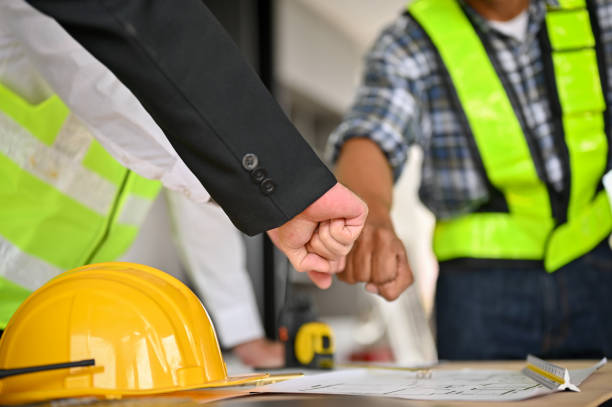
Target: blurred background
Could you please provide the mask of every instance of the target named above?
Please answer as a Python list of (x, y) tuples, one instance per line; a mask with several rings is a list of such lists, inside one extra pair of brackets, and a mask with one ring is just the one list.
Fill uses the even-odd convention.
[[(401, 13), (406, 4), (406, 0), (203, 0), (221, 22), (304, 137), (323, 159), (327, 138), (338, 124), (351, 103), (360, 79), (363, 57), (381, 29)], [(362, 285), (350, 286), (336, 280), (329, 290), (322, 291), (313, 286), (307, 276), (293, 271), (284, 258), (263, 236), (245, 237), (248, 269), (267, 336), (273, 340), (276, 336), (278, 321), (289, 296), (306, 298), (312, 302), (320, 318), (331, 325), (335, 332), (337, 360), (393, 361), (407, 365), (424, 364), (437, 360), (431, 325), (433, 299), (437, 266), (431, 250), (432, 216), (418, 201), (417, 193), (420, 165), (420, 151), (413, 147), (406, 172), (395, 187), (394, 214), (397, 231), (407, 248), (416, 283), (396, 301), (389, 303), (366, 292)], [(174, 246), (168, 243), (171, 230), (165, 198), (162, 194), (156, 202), (137, 240), (123, 259), (150, 265), (169, 272), (191, 284), (186, 278)]]

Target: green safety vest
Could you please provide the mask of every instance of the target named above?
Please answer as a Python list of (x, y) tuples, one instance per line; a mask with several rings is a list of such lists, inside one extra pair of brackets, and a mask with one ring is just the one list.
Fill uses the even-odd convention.
[(462, 258), (528, 260), (543, 261), (547, 271), (552, 272), (588, 252), (608, 236), (612, 230), (612, 216), (607, 196), (601, 187), (601, 179), (608, 165), (608, 144), (605, 126), (606, 103), (604, 98), (595, 48), (596, 42), (584, 0), (564, 0), (558, 8), (548, 8), (545, 27), (540, 34), (543, 48), (543, 56), (550, 71), (553, 112), (558, 107), (560, 132), (557, 142), (566, 154), (565, 160), (569, 174), (565, 187), (565, 195), (556, 194), (550, 185), (539, 178), (534, 157), (535, 140), (522, 126), (519, 109), (508, 86), (504, 87), (503, 76), (493, 57), (456, 0), (417, 0), (408, 6), (408, 12), (423, 29), (437, 50), (450, 79), (466, 122), (468, 137), (473, 137), (476, 153), (482, 163), (483, 175), (493, 193), (499, 193), (505, 202), (505, 209), (485, 212), (481, 211), (437, 222), (434, 233), (434, 251), (440, 261)]
[(10, 317), (22, 301), (36, 288), (63, 271), (94, 262), (115, 260), (130, 246), (147, 211), (160, 189), (161, 183), (144, 178), (123, 167), (95, 140), (84, 125), (72, 114), (56, 94), (33, 106), (4, 86), (0, 85), (0, 200), (0, 329), (4, 328)]

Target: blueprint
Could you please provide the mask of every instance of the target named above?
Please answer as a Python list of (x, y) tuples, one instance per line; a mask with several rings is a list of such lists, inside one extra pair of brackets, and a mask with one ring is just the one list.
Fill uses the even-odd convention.
[[(299, 393), (322, 394), (379, 396), (419, 400), (497, 401), (520, 400), (559, 391), (545, 387), (519, 371), (507, 370), (477, 370), (473, 369), (453, 370), (431, 370), (409, 371), (378, 369), (354, 369), (314, 375), (274, 384), (257, 389), (258, 392), (278, 393)], [(591, 373), (596, 369), (594, 365)]]

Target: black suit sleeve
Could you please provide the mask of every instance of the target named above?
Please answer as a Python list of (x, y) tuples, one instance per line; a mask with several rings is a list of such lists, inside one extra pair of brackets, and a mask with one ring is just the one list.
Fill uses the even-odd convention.
[[(27, 0), (33, 7), (53, 18), (86, 49), (116, 75), (135, 95), (164, 132), (177, 152), (238, 228), (249, 234), (255, 234), (280, 225), (299, 213), (335, 184), (335, 178), (304, 141), (242, 57), (239, 50), (213, 16), (200, 0)], [(257, 156), (258, 168), (253, 171), (254, 160), (243, 160), (248, 153)]]

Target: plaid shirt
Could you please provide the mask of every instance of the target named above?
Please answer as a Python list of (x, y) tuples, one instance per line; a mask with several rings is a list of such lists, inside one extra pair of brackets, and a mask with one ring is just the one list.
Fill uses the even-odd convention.
[[(416, 143), (423, 149), (422, 180), (419, 194), (422, 201), (439, 219), (448, 218), (474, 211), (489, 199), (487, 187), (473, 160), (458, 112), (454, 109), (435, 54), (422, 29), (408, 17), (401, 16), (381, 34), (366, 58), (365, 75), (354, 104), (343, 121), (330, 137), (328, 154), (334, 162), (344, 142), (353, 137), (366, 137), (376, 142), (385, 154), (397, 179), (407, 158), (408, 145)], [(547, 94), (546, 78), (537, 34), (543, 26), (547, 3), (554, 4), (552, 0), (532, 0), (528, 9), (527, 38), (522, 42), (498, 32), (483, 18), (468, 6), (464, 5), (468, 16), (488, 38), (507, 78), (516, 92), (527, 125), (539, 144), (546, 173), (554, 188), (558, 190), (562, 189), (564, 173), (554, 145), (553, 130), (553, 117)], [(612, 0), (595, 0), (605, 53), (608, 83), (612, 83)], [(612, 85), (605, 101), (609, 105), (612, 101)]]

